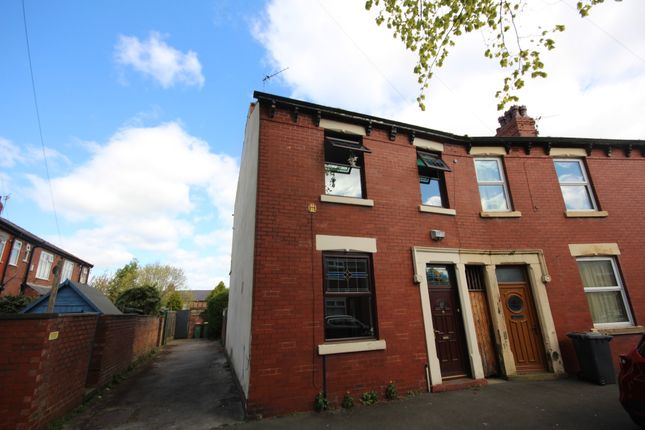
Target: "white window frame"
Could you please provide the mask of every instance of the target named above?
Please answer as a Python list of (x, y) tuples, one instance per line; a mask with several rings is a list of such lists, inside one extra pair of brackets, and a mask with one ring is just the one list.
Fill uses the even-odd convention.
[[(558, 176), (558, 178), (562, 196), (565, 204), (565, 210), (570, 211), (597, 211), (598, 207), (596, 201), (593, 190), (590, 183), (585, 164), (582, 159), (572, 158), (559, 158), (553, 160), (557, 177), (557, 172), (556, 163), (561, 162), (578, 162), (583, 178), (583, 182), (561, 182)], [(592, 208), (590, 209), (568, 209), (566, 200), (564, 198), (564, 194), (562, 191), (562, 186), (584, 186), (585, 189), (589, 197)]]
[(593, 323), (596, 328), (605, 328), (626, 327), (634, 325), (633, 319), (628, 299), (626, 295), (623, 282), (614, 257), (610, 256), (601, 256), (599, 257), (580, 257), (576, 258), (576, 262), (585, 261), (610, 261), (615, 278), (617, 281), (618, 285), (614, 286), (600, 287), (594, 287), (584, 288), (585, 295), (588, 293), (620, 291), (628, 320), (626, 322), (600, 323)]
[[(482, 211), (487, 212), (510, 212), (513, 210), (512, 207), (506, 179), (504, 170), (501, 158), (495, 157), (475, 157), (474, 160), (475, 170), (478, 188), (478, 192), (480, 196), (480, 206), (481, 204), (481, 193), (479, 187), (482, 185), (502, 185), (503, 187), (506, 204), (507, 208), (499, 210), (485, 209), (482, 205)], [(477, 161), (496, 161), (501, 180), (499, 181), (481, 181), (477, 175)]]
[(65, 281), (67, 279), (72, 280), (72, 277), (74, 269), (74, 262), (73, 262), (69, 260), (64, 260), (64, 262), (61, 274), (61, 279), (60, 277), (61, 282)]
[(29, 258), (29, 256), (32, 250), (32, 246), (28, 242), (25, 248), (25, 255), (23, 259), (23, 262), (27, 263)]
[(8, 241), (8, 239), (5, 239), (0, 236), (0, 264), (2, 261), (2, 259), (4, 255), (5, 247), (6, 249), (6, 244)]
[(12, 266), (17, 266), (18, 261), (22, 247), (22, 241), (18, 240), (14, 240), (10, 255), (9, 257), (8, 264)]
[(41, 251), (40, 257), (39, 258), (39, 262), (37, 270), (35, 277), (42, 280), (49, 280), (53, 263), (54, 258), (53, 254), (49, 253), (45, 251)]
[(80, 277), (79, 279), (80, 283), (84, 284), (87, 282), (88, 272), (88, 268), (84, 266), (81, 268), (81, 272)]

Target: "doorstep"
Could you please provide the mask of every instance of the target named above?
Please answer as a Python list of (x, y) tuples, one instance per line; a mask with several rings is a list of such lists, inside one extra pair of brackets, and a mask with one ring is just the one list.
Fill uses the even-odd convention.
[(468, 389), (469, 388), (480, 387), (488, 384), (488, 380), (484, 379), (458, 378), (456, 379), (444, 380), (442, 384), (433, 385), (431, 388), (431, 392), (435, 393), (452, 391)]
[(568, 377), (566, 374), (557, 374), (549, 372), (539, 372), (535, 373), (518, 374), (509, 376), (506, 378), (510, 381), (544, 381), (555, 380)]

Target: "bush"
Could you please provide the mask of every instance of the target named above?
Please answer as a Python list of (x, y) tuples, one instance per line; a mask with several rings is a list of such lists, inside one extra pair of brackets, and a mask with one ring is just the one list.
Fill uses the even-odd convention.
[(223, 320), (223, 312), (228, 304), (228, 289), (212, 297), (207, 301), (207, 307), (204, 316), (208, 324), (208, 337), (212, 339), (219, 339), (221, 335)]
[(347, 392), (346, 392), (343, 398), (341, 405), (344, 409), (349, 409), (353, 407), (354, 405), (354, 400), (349, 391)]
[(155, 287), (149, 286), (143, 286), (130, 289), (123, 292), (118, 296), (115, 304), (123, 313), (137, 313), (147, 315), (158, 315), (161, 304), (161, 300), (159, 292)]
[(22, 295), (18, 296), (5, 296), (0, 299), (0, 313), (11, 314), (18, 313), (32, 301), (31, 297)]
[(374, 404), (378, 401), (378, 396), (376, 392), (372, 390), (364, 393), (361, 396), (361, 402), (365, 405), (369, 405), (367, 406)]
[(328, 409), (329, 407), (329, 403), (324, 393), (323, 392), (319, 392), (316, 396), (314, 400), (314, 410), (318, 412), (321, 412)]

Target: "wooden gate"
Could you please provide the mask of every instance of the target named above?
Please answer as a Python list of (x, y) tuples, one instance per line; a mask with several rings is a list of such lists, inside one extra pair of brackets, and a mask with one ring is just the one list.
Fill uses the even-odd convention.
[(428, 265), (426, 269), (435, 341), (442, 377), (456, 377), (469, 375), (469, 366), (467, 358), (462, 316), (456, 289), (452, 267), (445, 265)]
[(483, 274), (483, 266), (472, 266), (468, 265), (466, 268), (466, 274), (467, 282), (474, 320), (478, 346), (482, 360), (483, 368), (485, 377), (499, 375), (499, 362), (493, 334), (493, 330)]

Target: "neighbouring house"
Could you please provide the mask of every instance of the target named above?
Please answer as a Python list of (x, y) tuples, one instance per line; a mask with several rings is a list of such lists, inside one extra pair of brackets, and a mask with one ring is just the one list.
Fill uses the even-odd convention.
[[(195, 330), (195, 326), (203, 325), (205, 320), (201, 315), (207, 308), (207, 297), (213, 290), (186, 290), (191, 299), (187, 306), (190, 311), (190, 316), (188, 330), (188, 338), (192, 338), (196, 335)], [(201, 331), (198, 336), (202, 336)]]
[[(120, 315), (123, 313), (99, 290), (87, 285), (74, 282), (68, 279), (59, 285), (52, 313), (64, 314), (73, 313), (97, 313), (103, 315)], [(48, 292), (28, 305), (21, 313), (46, 313), (51, 292)]]
[(60, 281), (67, 279), (83, 284), (87, 282), (90, 271), (93, 265), (50, 243), (4, 218), (0, 218), (0, 296), (11, 295), (28, 295), (34, 297), (47, 294), (50, 290), (54, 280), (52, 269), (59, 261), (63, 261)]
[(614, 335), (610, 344), (614, 360), (638, 341), (645, 316), (644, 222), (645, 140), (540, 137), (525, 107), (513, 107), (502, 117), (495, 137), (468, 137), (259, 92), (248, 113), (235, 208), (226, 348), (250, 414), (274, 415), (310, 409), (316, 394), (323, 391), (332, 405), (338, 405), (347, 391), (355, 398), (372, 389), (381, 394), (391, 380), (401, 393), (425, 389), (437, 391), (486, 383), (490, 376), (575, 373), (580, 368), (567, 332), (593, 330)]

